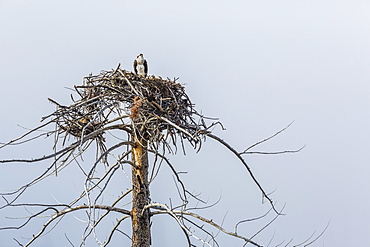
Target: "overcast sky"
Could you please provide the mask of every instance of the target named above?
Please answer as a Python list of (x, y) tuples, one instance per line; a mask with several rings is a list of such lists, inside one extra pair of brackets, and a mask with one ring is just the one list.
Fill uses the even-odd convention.
[[(180, 83), (186, 83), (186, 90), (198, 110), (207, 116), (218, 117), (227, 131), (215, 129), (215, 133), (241, 151), (248, 146), (273, 134), (293, 121), (293, 125), (274, 140), (262, 146), (257, 150), (273, 151), (304, 148), (300, 153), (277, 156), (251, 156), (246, 159), (259, 180), (280, 208), (286, 203), (285, 214), (256, 239), (266, 244), (275, 233), (274, 244), (293, 238), (295, 244), (303, 241), (316, 231), (315, 237), (330, 223), (326, 233), (312, 246), (366, 246), (370, 230), (370, 185), (369, 181), (370, 169), (370, 103), (369, 99), (370, 87), (370, 2), (358, 0), (350, 1), (335, 0), (264, 1), (238, 0), (224, 1), (92, 1), (0, 0), (0, 116), (0, 141), (5, 142), (27, 131), (17, 125), (29, 128), (37, 126), (41, 118), (55, 109), (46, 99), (52, 98), (64, 104), (70, 104), (68, 87), (82, 83), (83, 76), (114, 68), (120, 63), (122, 68), (130, 69), (136, 54), (143, 53), (149, 64), (149, 73), (166, 77), (180, 77)], [(226, 212), (225, 225), (231, 230), (238, 219), (257, 217), (268, 209), (268, 205), (262, 203), (258, 189), (251, 181), (246, 170), (225, 149), (208, 139), (200, 153), (196, 154), (189, 148), (187, 157), (180, 153), (170, 159), (182, 170), (190, 171), (185, 178), (189, 186), (211, 202), (216, 201), (222, 194), (221, 203), (205, 214), (221, 223)], [(23, 174), (39, 168), (35, 165), (1, 165), (0, 166), (0, 187), (11, 189), (10, 184), (23, 178)], [(174, 227), (164, 222), (153, 225), (153, 246), (187, 246), (180, 230), (176, 231), (182, 244), (174, 245), (171, 236)], [(0, 150), (0, 159), (12, 157), (33, 157), (52, 151), (47, 144), (24, 149), (13, 148)], [(160, 176), (152, 188), (152, 200), (168, 203), (165, 180), (172, 182), (172, 178), (164, 178), (161, 183)], [(34, 246), (69, 246), (61, 230), (60, 236), (46, 238)], [(0, 246), (18, 246), (11, 238), (15, 231), (0, 232)], [(56, 183), (44, 182), (49, 191), (45, 197), (51, 199), (63, 182), (61, 174)], [(242, 246), (241, 241), (227, 242), (231, 238), (224, 238), (223, 246)], [(0, 211), (0, 223), (6, 215)], [(29, 237), (35, 230), (22, 234)], [(83, 227), (75, 230), (81, 235)], [(245, 226), (246, 235), (252, 235)]]

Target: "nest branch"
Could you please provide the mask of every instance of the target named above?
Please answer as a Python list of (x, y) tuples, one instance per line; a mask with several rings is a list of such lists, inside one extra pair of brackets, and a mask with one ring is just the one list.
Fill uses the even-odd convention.
[[(104, 131), (111, 129), (121, 129), (129, 132), (139, 139), (144, 139), (152, 147), (166, 142), (168, 137), (173, 138), (173, 135), (177, 135), (182, 139), (187, 139), (194, 147), (202, 140), (198, 137), (207, 129), (204, 121), (197, 121), (195, 117), (203, 118), (197, 112), (181, 84), (168, 79), (164, 80), (159, 77), (150, 76), (145, 78), (136, 75), (131, 72), (118, 68), (111, 71), (104, 71), (97, 75), (91, 75), (84, 78), (83, 85), (73, 86), (81, 98), (69, 106), (63, 106), (54, 100), (48, 99), (59, 108), (53, 114), (49, 115), (58, 126), (57, 134), (71, 135), (79, 139), (82, 145), (85, 136), (100, 129), (97, 138), (101, 140), (104, 146)], [(165, 130), (168, 134), (162, 134)]]

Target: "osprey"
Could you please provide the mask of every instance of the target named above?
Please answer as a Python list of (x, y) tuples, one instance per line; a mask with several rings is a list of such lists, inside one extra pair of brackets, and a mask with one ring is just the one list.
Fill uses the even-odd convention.
[(134, 63), (133, 65), (135, 74), (140, 75), (146, 76), (148, 71), (148, 68), (147, 61), (144, 59), (143, 54), (139, 54), (134, 61)]

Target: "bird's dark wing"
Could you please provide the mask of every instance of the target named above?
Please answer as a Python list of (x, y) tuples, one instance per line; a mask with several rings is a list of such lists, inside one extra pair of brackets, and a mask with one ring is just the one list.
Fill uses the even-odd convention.
[(146, 59), (144, 62), (144, 70), (145, 68), (144, 73), (147, 74), (148, 72), (148, 67)]
[(137, 61), (135, 58), (133, 65), (134, 71), (136, 75), (137, 73)]

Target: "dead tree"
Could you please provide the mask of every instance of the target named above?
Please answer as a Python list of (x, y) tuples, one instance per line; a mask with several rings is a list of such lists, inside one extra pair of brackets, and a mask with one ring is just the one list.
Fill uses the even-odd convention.
[[(82, 85), (74, 86), (74, 91), (79, 95), (77, 100), (71, 95), (73, 103), (69, 105), (63, 105), (51, 99), (48, 100), (57, 107), (56, 111), (42, 118), (42, 124), (10, 142), (3, 144), (0, 148), (26, 142), (41, 137), (54, 137), (53, 152), (38, 158), (1, 160), (0, 163), (31, 163), (45, 161), (51, 162), (46, 170), (36, 178), (13, 191), (1, 193), (4, 203), (0, 210), (12, 207), (22, 207), (31, 208), (33, 213), (25, 219), (24, 223), (14, 226), (3, 226), (0, 230), (22, 229), (37, 218), (48, 216), (39, 230), (32, 235), (26, 243), (16, 240), (20, 246), (29, 246), (36, 241), (64, 216), (77, 211), (85, 211), (87, 215), (87, 225), (80, 246), (84, 246), (89, 237), (93, 238), (99, 246), (108, 246), (115, 234), (120, 233), (130, 238), (133, 247), (149, 247), (151, 243), (151, 220), (156, 215), (165, 214), (171, 216), (183, 231), (189, 246), (195, 246), (193, 241), (198, 241), (207, 246), (218, 246), (216, 237), (197, 222), (208, 225), (230, 236), (241, 239), (243, 243), (258, 246), (263, 246), (252, 239), (254, 235), (247, 237), (234, 231), (224, 229), (222, 225), (195, 213), (188, 205), (190, 199), (201, 200), (188, 191), (175, 167), (166, 157), (167, 153), (175, 153), (179, 149), (183, 149), (186, 141), (197, 151), (201, 149), (203, 141), (207, 138), (211, 138), (224, 146), (236, 156), (244, 166), (257, 187), (270, 204), (277, 217), (281, 212), (275, 208), (275, 205), (256, 178), (242, 156), (251, 153), (250, 149), (280, 133), (279, 132), (241, 152), (236, 151), (233, 147), (210, 132), (215, 125), (223, 126), (217, 120), (207, 119), (196, 111), (183, 86), (174, 79), (164, 79), (154, 76), (142, 77), (122, 69), (118, 65), (116, 69), (85, 77)], [(78, 165), (85, 176), (84, 188), (79, 197), (67, 203), (47, 204), (35, 204), (20, 202), (23, 194), (31, 187), (52, 175), (56, 176), (64, 169), (73, 164)], [(164, 203), (158, 203), (151, 199), (149, 187), (159, 171), (162, 163), (166, 164), (172, 171), (179, 188), (180, 205), (168, 205)], [(120, 193), (116, 199), (109, 202), (98, 203), (109, 186), (112, 178), (117, 172), (128, 173), (126, 166), (130, 166), (132, 187)], [(97, 229), (107, 216), (115, 213), (120, 217), (102, 241), (97, 236)], [(84, 169), (80, 164), (83, 155), (90, 150), (94, 143), (96, 147), (96, 158)], [(131, 236), (120, 229), (122, 222), (131, 218)], [(194, 233), (193, 227), (209, 237), (203, 239)], [(149, 155), (154, 159), (149, 163)], [(127, 209), (127, 204), (131, 204), (131, 209)], [(126, 199), (131, 193), (131, 200)]]

